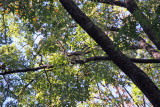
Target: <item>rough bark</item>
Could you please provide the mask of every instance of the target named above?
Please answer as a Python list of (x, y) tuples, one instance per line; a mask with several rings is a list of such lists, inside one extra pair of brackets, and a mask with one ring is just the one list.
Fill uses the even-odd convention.
[(130, 59), (126, 57), (123, 53), (115, 49), (115, 46), (109, 37), (98, 27), (84, 14), (72, 0), (59, 0), (63, 6), (76, 22), (89, 34), (89, 36), (93, 38), (106, 53), (111, 59), (135, 84), (146, 96), (155, 107), (158, 107), (160, 104), (160, 92), (158, 88), (146, 74), (139, 68), (133, 63), (132, 63)]

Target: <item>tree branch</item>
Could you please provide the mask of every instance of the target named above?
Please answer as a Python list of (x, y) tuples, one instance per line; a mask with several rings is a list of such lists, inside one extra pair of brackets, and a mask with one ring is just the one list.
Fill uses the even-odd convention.
[(132, 96), (127, 89), (123, 86), (124, 89), (133, 101), (137, 106), (138, 107), (140, 106), (137, 104)]
[[(129, 48), (134, 49), (146, 49), (148, 53), (156, 59), (160, 59), (160, 52), (156, 51), (150, 44), (146, 43), (144, 39), (142, 37), (138, 36), (139, 46), (132, 46)], [(117, 33), (120, 29), (121, 28), (113, 27), (113, 26), (109, 28), (108, 26), (107, 29), (111, 31), (116, 31)]]
[[(82, 64), (92, 61), (107, 61), (105, 60), (111, 61), (112, 59), (108, 57), (102, 56), (97, 56), (93, 57), (87, 58), (83, 60), (75, 60), (71, 63), (74, 64)], [(42, 65), (44, 66), (40, 66), (35, 68), (31, 68), (19, 70), (10, 71), (2, 73), (0, 73), (0, 75), (4, 75), (16, 73), (29, 72), (33, 71), (37, 71), (41, 69), (47, 68), (51, 68), (55, 66)], [(131, 61), (135, 63), (160, 63), (160, 59), (142, 59), (130, 58)]]
[(138, 37), (139, 43), (139, 47), (143, 49), (146, 49), (150, 55), (151, 55), (156, 59), (160, 59), (160, 52), (156, 51), (150, 44), (146, 43), (144, 39), (142, 37)]
[(4, 75), (16, 73), (28, 72), (33, 71), (37, 71), (41, 69), (47, 68), (51, 68), (55, 66), (44, 65), (42, 66), (40, 66), (35, 68), (31, 68), (19, 70), (9, 71), (2, 73), (0, 73), (0, 75)]
[[(82, 64), (92, 61), (108, 61), (106, 60), (111, 61), (112, 59), (106, 56), (96, 56), (94, 57), (87, 58), (83, 60), (75, 60), (71, 63), (74, 64)], [(134, 58), (130, 58), (131, 61), (135, 63), (160, 63), (160, 59), (144, 59)]]
[(22, 95), (23, 95), (24, 92), (29, 85), (33, 82), (35, 81), (33, 80), (32, 80), (22, 88), (18, 96), (18, 97)]

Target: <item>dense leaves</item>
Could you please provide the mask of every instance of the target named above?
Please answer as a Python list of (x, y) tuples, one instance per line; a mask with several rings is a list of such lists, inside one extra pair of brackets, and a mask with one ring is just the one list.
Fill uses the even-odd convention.
[[(5, 0), (0, 2), (0, 102), (1, 106), (38, 106), (42, 107), (47, 106), (124, 106), (135, 106), (133, 105), (142, 106), (152, 106), (145, 96), (133, 83), (112, 61), (106, 60), (90, 61), (83, 64), (76, 63), (81, 60), (85, 61), (86, 58), (101, 56), (107, 56), (100, 46), (79, 26), (66, 11), (59, 1), (53, 0)], [(115, 45), (115, 50), (120, 50), (127, 56), (130, 58), (136, 58), (147, 59), (151, 58), (160, 59), (160, 53), (153, 41), (148, 38), (148, 34), (144, 29), (145, 25), (149, 25), (143, 19), (141, 13), (143, 13), (151, 25), (150, 27), (158, 43), (160, 39), (160, 2), (157, 0), (134, 0), (139, 9), (133, 13), (129, 9), (131, 8), (125, 8), (127, 1), (117, 0), (112, 2), (108, 0), (74, 0), (78, 7), (99, 27), (108, 35)], [(135, 64), (147, 74), (158, 87), (160, 83), (159, 63), (154, 64), (151, 63), (147, 64)], [(138, 15), (141, 20), (137, 19)], [(142, 37), (144, 40), (142, 43)]]

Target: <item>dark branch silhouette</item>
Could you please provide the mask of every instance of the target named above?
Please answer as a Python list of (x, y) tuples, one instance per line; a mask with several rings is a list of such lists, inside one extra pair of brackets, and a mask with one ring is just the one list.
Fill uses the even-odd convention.
[[(70, 62), (73, 64), (82, 64), (92, 61), (108, 61), (106, 60), (111, 61), (111, 58), (110, 58), (106, 56), (94, 56), (96, 57), (92, 57), (81, 60), (75, 60)], [(31, 68), (19, 70), (10, 71), (2, 73), (0, 73), (0, 75), (4, 75), (16, 73), (29, 72), (36, 71), (46, 68), (51, 68), (55, 66), (42, 65), (44, 66), (40, 66), (35, 68)], [(160, 59), (142, 59), (130, 58), (131, 61), (135, 63), (160, 63)]]
[(37, 71), (41, 69), (48, 68), (53, 68), (55, 66), (51, 65), (53, 66), (46, 65), (42, 65), (44, 66), (41, 66), (34, 68), (23, 69), (19, 70), (9, 71), (2, 73), (0, 73), (0, 75), (4, 75), (16, 73), (29, 72), (33, 71)]
[[(73, 60), (75, 61), (71, 63), (73, 64), (82, 64), (92, 61), (107, 61), (105, 60), (111, 61), (112, 59), (106, 56), (97, 56), (93, 57), (87, 58), (83, 60)], [(135, 63), (160, 63), (160, 59), (140, 59), (134, 58), (130, 58), (131, 61)]]

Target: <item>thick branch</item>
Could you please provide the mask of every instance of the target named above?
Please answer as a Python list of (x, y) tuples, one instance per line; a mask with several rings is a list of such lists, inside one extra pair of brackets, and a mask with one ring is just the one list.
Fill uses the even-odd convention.
[(152, 26), (149, 20), (148, 19), (141, 11), (138, 7), (136, 3), (135, 4), (134, 0), (125, 0), (127, 1), (126, 3), (119, 1), (111, 0), (113, 1), (109, 0), (90, 0), (96, 2), (109, 4), (123, 7), (127, 8), (130, 13), (133, 14), (133, 15), (135, 18), (140, 24), (144, 31), (152, 42), (154, 43), (156, 47), (160, 50), (160, 40), (158, 40), (157, 36), (156, 38), (156, 33), (153, 31)]
[[(146, 43), (144, 39), (143, 38), (139, 36), (138, 39), (139, 42), (139, 46), (132, 46), (129, 48), (134, 49), (146, 49), (148, 53), (154, 57), (156, 59), (160, 59), (160, 52), (156, 51), (150, 44)], [(114, 27), (108, 28), (110, 27), (106, 28), (111, 31), (116, 31), (117, 33), (120, 29), (116, 27)]]
[(130, 12), (131, 13), (132, 13), (135, 18), (140, 24), (144, 31), (152, 42), (154, 43), (156, 47), (160, 50), (160, 42), (156, 36), (156, 33), (153, 31), (152, 26), (150, 22), (146, 16), (141, 12), (137, 5), (134, 1), (135, 0), (128, 0), (127, 5), (128, 3), (127, 8)]
[[(76, 64), (82, 64), (92, 61), (101, 61), (106, 60), (104, 61), (108, 60), (111, 61), (111, 58), (102, 56), (97, 56), (93, 57), (87, 58), (83, 60), (73, 60), (75, 61), (71, 63)], [(37, 71), (41, 69), (47, 68), (51, 68), (54, 66), (49, 66), (45, 65), (43, 66), (38, 67), (34, 68), (31, 68), (19, 70), (10, 71), (2, 73), (0, 73), (0, 75), (4, 75), (16, 73), (29, 72), (33, 71)], [(160, 63), (160, 60), (158, 59), (140, 59), (130, 58), (131, 61), (135, 63)]]
[(9, 71), (2, 73), (0, 73), (0, 75), (4, 75), (16, 73), (28, 72), (33, 71), (37, 71), (41, 69), (47, 68), (51, 68), (55, 66), (42, 65), (44, 66), (40, 66), (35, 68), (31, 68), (19, 70)]
[[(103, 61), (110, 60), (108, 61), (112, 60), (112, 59), (106, 56), (107, 57), (103, 56), (97, 56), (93, 57), (87, 58), (83, 60), (74, 60), (74, 64), (82, 64), (92, 61)], [(142, 59), (130, 58), (131, 61), (135, 63), (160, 63), (160, 59)]]
[(84, 14), (72, 0), (59, 0), (63, 6), (76, 22), (89, 34), (105, 52), (118, 67), (134, 82), (137, 86), (146, 96), (155, 107), (158, 107), (160, 104), (160, 92), (158, 88), (144, 72), (133, 63), (132, 63), (130, 59), (126, 57), (123, 53), (115, 49), (115, 46), (109, 37)]
[(156, 51), (150, 44), (146, 43), (144, 39), (140, 37), (138, 38), (139, 42), (139, 47), (143, 49), (146, 49), (150, 55), (151, 55), (156, 59), (160, 59), (160, 52)]

